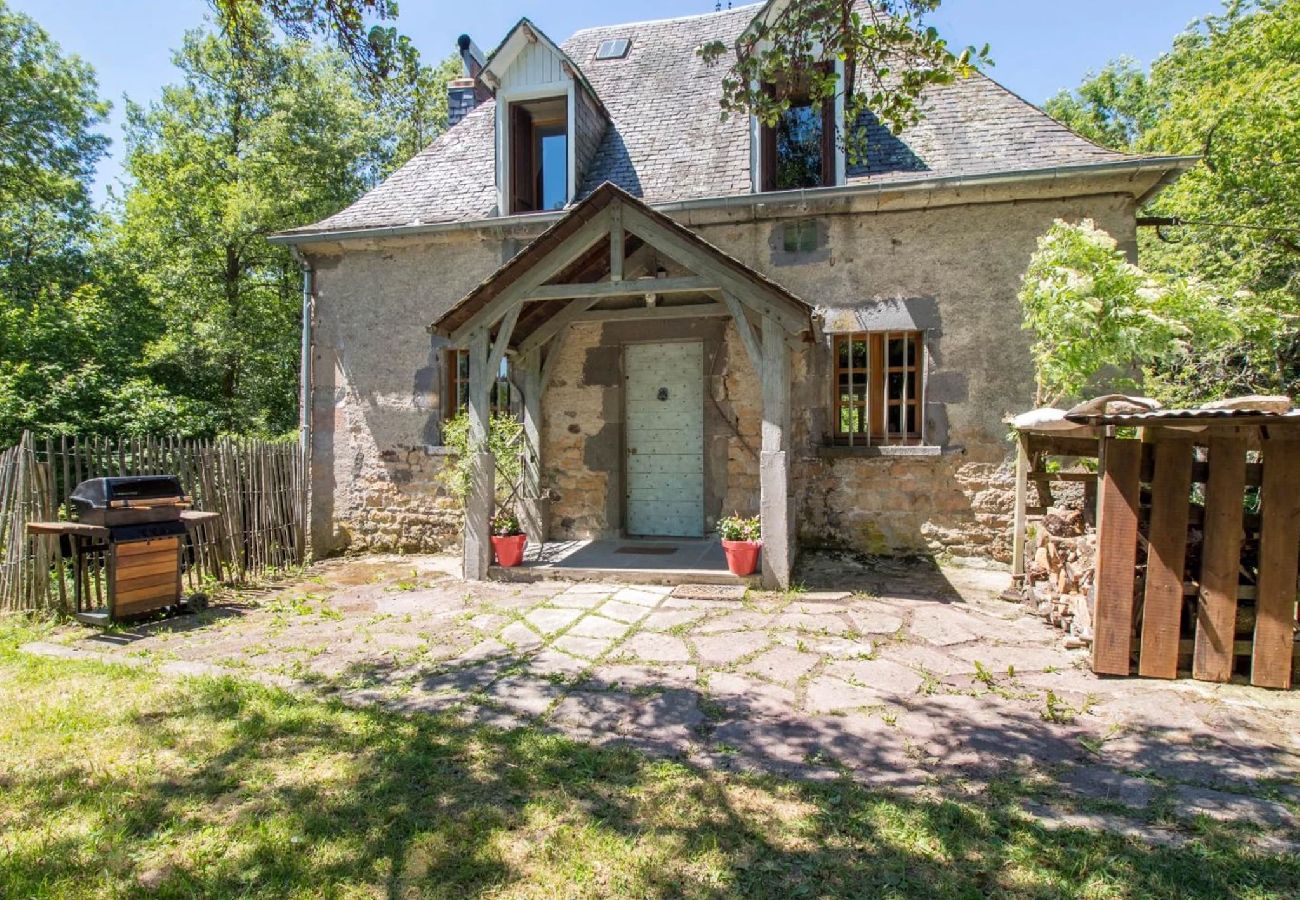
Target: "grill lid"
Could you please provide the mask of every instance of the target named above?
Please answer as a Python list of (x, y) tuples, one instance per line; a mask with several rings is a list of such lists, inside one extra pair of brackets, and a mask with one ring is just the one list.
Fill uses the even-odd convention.
[(69, 497), (75, 507), (80, 510), (91, 509), (106, 509), (111, 506), (154, 505), (139, 501), (163, 501), (172, 500), (179, 504), (184, 501), (184, 494), (178, 478), (173, 475), (145, 475), (143, 476), (105, 477), (89, 479), (78, 484)]

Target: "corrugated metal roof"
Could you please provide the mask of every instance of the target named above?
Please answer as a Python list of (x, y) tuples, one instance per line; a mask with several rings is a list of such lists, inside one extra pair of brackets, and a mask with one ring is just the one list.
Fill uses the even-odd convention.
[(1242, 409), (1213, 409), (1191, 408), (1187, 409), (1166, 409), (1135, 413), (1109, 414), (1090, 413), (1066, 415), (1066, 420), (1084, 425), (1149, 426), (1174, 426), (1185, 423), (1221, 424), (1230, 425), (1263, 424), (1276, 424), (1293, 425), (1300, 424), (1300, 410), (1294, 409), (1284, 413), (1273, 413)]

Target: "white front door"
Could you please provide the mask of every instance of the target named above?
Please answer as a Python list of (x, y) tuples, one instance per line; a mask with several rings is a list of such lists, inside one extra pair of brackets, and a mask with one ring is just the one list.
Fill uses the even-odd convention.
[(628, 344), (625, 349), (626, 397), (626, 515), (629, 535), (699, 537), (703, 532), (703, 345), (699, 342)]

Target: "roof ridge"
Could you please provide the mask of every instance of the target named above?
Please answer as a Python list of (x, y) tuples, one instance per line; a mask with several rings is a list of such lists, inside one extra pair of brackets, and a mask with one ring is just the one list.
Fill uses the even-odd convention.
[(565, 41), (571, 40), (579, 35), (590, 32), (608, 29), (663, 24), (692, 21), (704, 18), (719, 17), (745, 10), (754, 7), (760, 7), (765, 4), (759, 1), (728, 9), (688, 15), (610, 24), (590, 26), (574, 31)]

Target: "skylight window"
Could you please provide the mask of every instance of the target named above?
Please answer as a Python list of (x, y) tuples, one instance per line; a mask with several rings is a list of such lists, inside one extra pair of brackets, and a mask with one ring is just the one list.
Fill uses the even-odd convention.
[(630, 48), (630, 39), (626, 38), (603, 40), (596, 51), (595, 59), (599, 60), (620, 59), (626, 56)]

